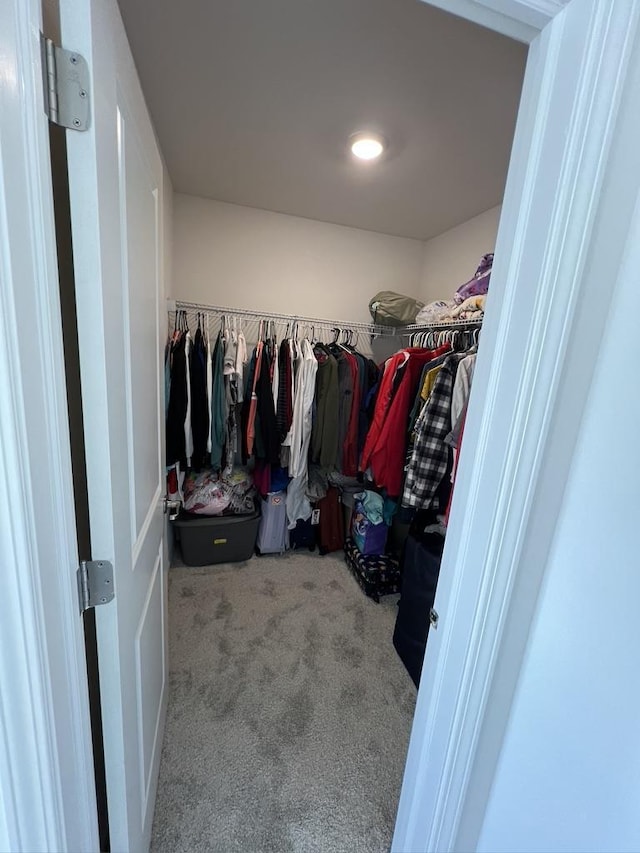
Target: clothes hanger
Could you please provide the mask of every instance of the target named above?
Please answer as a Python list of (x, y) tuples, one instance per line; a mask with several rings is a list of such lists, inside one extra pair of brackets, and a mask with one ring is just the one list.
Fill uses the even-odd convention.
[(348, 352), (348, 350), (345, 344), (344, 339), (346, 334), (346, 330), (344, 329), (339, 329), (339, 334), (343, 337), (343, 341), (338, 340), (338, 345), (343, 351)]

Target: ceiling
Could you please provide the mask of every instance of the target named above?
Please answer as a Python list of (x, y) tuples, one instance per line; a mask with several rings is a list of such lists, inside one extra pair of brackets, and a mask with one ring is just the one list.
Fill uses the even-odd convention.
[[(142, 85), (176, 191), (404, 237), (426, 240), (500, 203), (502, 198), (526, 58), (526, 46), (415, 0), (180, 0), (119, 0)], [(367, 164), (354, 161), (348, 152), (347, 137), (362, 129), (378, 131), (389, 141), (383, 160)]]

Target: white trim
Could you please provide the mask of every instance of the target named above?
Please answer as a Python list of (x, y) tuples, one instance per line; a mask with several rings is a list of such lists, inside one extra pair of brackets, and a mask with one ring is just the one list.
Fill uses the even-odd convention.
[[(489, 689), (516, 683), (517, 669), (504, 675), (500, 657), (514, 613), (530, 615), (541, 570), (527, 590), (521, 555), (539, 532), (538, 557), (552, 536), (552, 523), (534, 525), (536, 501), (549, 495), (554, 483), (544, 456), (561, 441), (570, 448), (573, 435), (557, 437), (553, 431), (560, 402), (556, 394), (565, 359), (536, 358), (542, 338), (522, 342), (520, 363), (511, 345), (528, 325), (517, 318), (535, 316), (534, 332), (558, 344), (575, 328), (575, 294), (599, 189), (598, 181), (616, 107), (616, 80), (599, 76), (598, 53), (623, 55), (625, 14), (630, 32), (637, 23), (637, 3), (604, 0), (588, 46), (586, 84), (575, 88), (566, 113), (570, 136), (562, 142), (560, 182), (536, 187), (538, 180), (554, 174), (544, 141), (560, 131), (543, 118), (566, 81), (562, 74), (554, 76), (562, 48), (561, 20), (535, 41), (560, 4), (547, 0), (430, 0), (434, 5), (533, 45), (498, 245), (491, 299), (506, 291), (502, 311), (488, 315), (475, 379), (474, 402), (486, 394), (487, 409), (472, 401), (438, 598), (442, 626), (430, 640), (427, 669), (418, 704), (394, 843), (394, 850), (471, 849), (462, 839), (474, 838), (469, 806), (491, 706)], [(3, 63), (0, 96), (0, 164), (3, 194), (12, 207), (0, 208), (0, 267), (2, 340), (0, 350), (0, 478), (12, 488), (13, 510), (0, 516), (4, 585), (0, 605), (0, 849), (97, 849), (85, 679), (72, 575), (75, 547), (66, 420), (49, 175), (41, 167), (47, 161), (37, 40), (39, 5), (35, 0), (0, 3), (0, 54)], [(541, 298), (527, 304), (526, 288), (506, 290), (525, 270), (530, 296), (538, 284), (552, 300), (546, 312)], [(29, 336), (30, 349), (19, 349), (14, 338), (23, 317), (31, 317), (38, 331)], [(507, 424), (496, 424), (496, 412), (508, 401), (514, 414)], [(557, 239), (541, 239), (535, 222), (551, 222)], [(68, 693), (67, 715), (60, 713), (60, 686)], [(581, 0), (586, 15), (597, 0)], [(15, 242), (21, 225), (28, 242)], [(20, 176), (28, 193), (15, 191)], [(540, 196), (546, 192), (550, 200), (545, 212)], [(509, 336), (499, 350), (497, 342), (505, 330)], [(547, 379), (554, 393), (544, 394)], [(37, 428), (38, 442), (28, 441)]]
[(44, 114), (40, 60), (41, 7), (37, 0), (17, 0), (0, 4), (0, 267), (0, 477), (6, 495), (0, 522), (3, 573), (0, 601), (0, 757), (0, 848), (15, 850), (90, 850), (98, 848), (97, 824), (82, 621), (78, 610), (75, 580), (77, 553), (57, 270), (47, 119)]
[[(597, 357), (597, 345), (576, 366), (567, 346), (571, 335), (580, 341), (586, 322), (576, 309), (590, 286), (585, 266), (630, 55), (631, 41), (637, 30), (640, 7), (625, 0), (574, 2), (533, 43), (525, 81), (524, 109), (519, 119), (497, 246), (492, 287), (477, 366), (436, 605), (440, 615), (438, 636), (430, 636), (393, 847), (395, 851), (474, 850), (534, 609), (591, 374)], [(600, 288), (597, 316), (588, 319), (597, 342), (611, 294)], [(572, 398), (570, 407), (559, 391), (569, 378)], [(491, 312), (495, 300), (500, 312)]]
[[(162, 599), (163, 589), (162, 566), (162, 553), (165, 546), (162, 542), (157, 556), (151, 576), (148, 589), (139, 624), (136, 633), (136, 663), (138, 674), (136, 689), (138, 724), (141, 731), (143, 730), (143, 700), (141, 687), (142, 683), (142, 662), (140, 658), (140, 641), (142, 632), (156, 584), (158, 585), (161, 611), (160, 617), (164, 622), (164, 605)], [(162, 747), (159, 743), (159, 735), (162, 730), (162, 722), (165, 705), (161, 700), (158, 707), (150, 758), (150, 766), (146, 769), (144, 759), (144, 746), (143, 737), (139, 737), (139, 752), (138, 756), (140, 789), (142, 809), (140, 817), (142, 828), (145, 825), (149, 806), (149, 796), (151, 789), (155, 787), (153, 769), (156, 763), (155, 759), (158, 749)], [(160, 694), (164, 693), (166, 682), (165, 662), (163, 655), (162, 668), (162, 683)]]
[(162, 493), (163, 488), (160, 482), (155, 491), (151, 501), (145, 518), (136, 539), (132, 549), (131, 566), (131, 570), (135, 571), (146, 536), (158, 510), (158, 506), (163, 496)]
[(421, 0), (428, 4), (527, 44), (532, 42), (570, 0)]

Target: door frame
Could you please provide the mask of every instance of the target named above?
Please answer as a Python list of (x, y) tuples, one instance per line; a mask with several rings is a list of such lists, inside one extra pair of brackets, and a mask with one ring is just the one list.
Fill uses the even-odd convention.
[[(605, 220), (611, 238), (597, 270), (588, 264), (591, 237), (599, 223), (603, 187), (630, 61), (631, 45), (640, 25), (640, 5), (623, 0), (573, 0), (569, 3), (488, 1), (474, 4), (476, 21), (487, 23), (498, 8), (511, 13), (503, 32), (516, 21), (525, 24), (525, 12), (549, 15), (545, 27), (531, 41), (497, 242), (492, 278), (469, 406), (435, 605), (440, 617), (437, 630), (430, 633), (411, 736), (392, 851), (475, 850), (505, 734), (577, 438), (614, 289), (616, 267), (622, 256), (626, 223)], [(469, 10), (469, 0), (424, 0), (452, 12)]]
[[(441, 626), (430, 638), (427, 667), (419, 695), (394, 839), (394, 851), (451, 850), (472, 834), (496, 763), (551, 538), (580, 417), (597, 351), (595, 345), (569, 407), (558, 390), (573, 368), (568, 336), (587, 330), (597, 336), (607, 314), (606, 293), (596, 318), (578, 311), (585, 260), (628, 61), (628, 33), (638, 26), (638, 11), (626, 0), (572, 0), (567, 8), (554, 0), (424, 0), (531, 45), (497, 244), (489, 307), (476, 372), (437, 600)], [(72, 571), (77, 560), (50, 174), (36, 41), (40, 40), (30, 23), (38, 0), (15, 0), (0, 6), (0, 54), (3, 64), (0, 122), (0, 278), (2, 289), (0, 373), (0, 477), (11, 485), (12, 503), (0, 520), (4, 555), (8, 556), (0, 633), (10, 632), (12, 643), (0, 642), (0, 734), (7, 759), (0, 765), (0, 845), (12, 849), (98, 849), (84, 652)], [(567, 10), (586, 25), (584, 43), (570, 45)], [(562, 54), (573, 49), (581, 56), (580, 74), (573, 78), (562, 70)], [(21, 347), (24, 316), (37, 325), (27, 347)]]

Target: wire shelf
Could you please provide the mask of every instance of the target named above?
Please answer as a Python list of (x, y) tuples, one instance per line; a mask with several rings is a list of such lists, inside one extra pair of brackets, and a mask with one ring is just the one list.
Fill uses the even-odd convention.
[(255, 322), (262, 320), (273, 320), (282, 323), (297, 323), (304, 326), (314, 326), (329, 329), (350, 329), (382, 336), (393, 334), (392, 328), (374, 324), (333, 319), (309, 317), (295, 314), (287, 314), (208, 305), (178, 300), (168, 302), (169, 313), (174, 313), (178, 310), (183, 310), (194, 313), (199, 312), (245, 318)]
[(468, 329), (478, 329), (482, 327), (483, 318), (475, 319), (454, 320), (430, 323), (431, 324), (414, 324), (396, 328), (396, 335), (409, 335), (423, 331), (457, 329), (463, 330)]
[(351, 321), (309, 317), (295, 314), (286, 314), (210, 305), (179, 300), (167, 300), (169, 315), (181, 310), (194, 315), (198, 312), (223, 316), (243, 318), (253, 322), (264, 320), (290, 324), (297, 323), (298, 325), (328, 329), (346, 329), (368, 334), (373, 337), (392, 337), (405, 336), (424, 331), (454, 329), (480, 329), (483, 319), (466, 319), (437, 322), (426, 324), (415, 324), (397, 327)]

